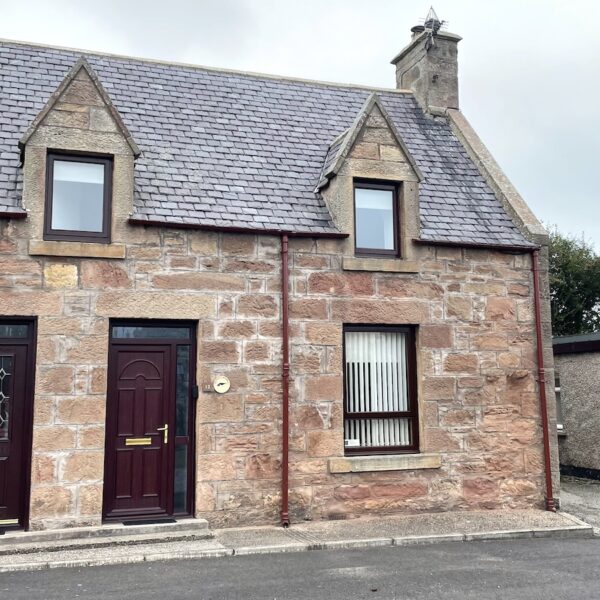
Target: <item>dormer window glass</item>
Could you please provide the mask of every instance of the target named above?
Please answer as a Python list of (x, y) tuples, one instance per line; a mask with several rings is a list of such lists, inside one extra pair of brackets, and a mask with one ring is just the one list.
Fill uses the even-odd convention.
[(392, 184), (365, 182), (354, 182), (355, 231), (356, 255), (375, 255), (398, 256), (399, 252), (397, 213), (398, 215), (397, 187)]
[(53, 240), (92, 242), (110, 243), (110, 210), (112, 191), (112, 158), (103, 157), (56, 154), (48, 154), (46, 190), (46, 203), (44, 239)]

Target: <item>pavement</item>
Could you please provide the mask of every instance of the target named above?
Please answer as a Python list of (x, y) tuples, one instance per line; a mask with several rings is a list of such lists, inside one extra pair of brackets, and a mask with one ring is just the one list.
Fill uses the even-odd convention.
[(557, 539), (547, 538), (463, 543), (444, 543), (414, 546), (352, 549), (215, 558), (208, 560), (187, 560), (98, 567), (85, 569), (56, 569), (45, 571), (0, 574), (0, 598), (14, 600), (69, 600), (75, 598), (90, 600), (273, 600), (346, 600), (350, 599), (455, 600), (589, 600), (598, 598), (598, 573), (600, 566), (600, 539)]
[(304, 551), (420, 545), (448, 542), (535, 538), (591, 538), (594, 532), (590, 526), (575, 517), (563, 512), (551, 513), (539, 510), (504, 510), (500, 511), (473, 511), (366, 518), (344, 521), (319, 521), (296, 524), (287, 529), (274, 526), (215, 530), (211, 539), (167, 539), (151, 542), (138, 541), (134, 543), (94, 547), (83, 545), (81, 540), (74, 540), (72, 547), (66, 542), (57, 543), (55, 548), (38, 551), (26, 545), (9, 546), (0, 539), (0, 573), (52, 569), (64, 567), (85, 567), (188, 559), (211, 558), (264, 554), (277, 554)]
[(582, 519), (594, 527), (596, 535), (600, 535), (600, 481), (573, 477), (567, 477), (563, 476), (561, 479), (561, 507), (566, 511)]

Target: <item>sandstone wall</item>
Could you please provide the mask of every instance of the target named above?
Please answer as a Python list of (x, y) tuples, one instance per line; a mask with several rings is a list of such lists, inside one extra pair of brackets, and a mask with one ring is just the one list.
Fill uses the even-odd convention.
[[(368, 513), (484, 507), (523, 507), (541, 504), (543, 483), (541, 433), (536, 388), (529, 256), (454, 249), (417, 248), (420, 274), (343, 271), (340, 246), (344, 241), (291, 239), (291, 339), (291, 514), (293, 519), (350, 516)], [(108, 325), (110, 317), (189, 318), (198, 321), (198, 376), (201, 389), (215, 374), (226, 373), (232, 382), (231, 392), (222, 396), (201, 392), (197, 412), (197, 513), (217, 525), (277, 522), (280, 498), (281, 348), (279, 242), (278, 238), (134, 227), (124, 260), (29, 256), (27, 221), (1, 224), (0, 313), (7, 315), (37, 315), (39, 319), (31, 503), (31, 524), (36, 528), (100, 523), (101, 516)], [(329, 473), (328, 459), (343, 457), (342, 360), (342, 325), (346, 323), (417, 324), (421, 453), (439, 455), (440, 468), (360, 473)]]
[[(384, 512), (475, 508), (540, 506), (542, 500), (543, 470), (539, 405), (535, 382), (534, 329), (531, 296), (530, 256), (473, 250), (418, 248), (421, 272), (417, 275), (342, 271), (334, 242), (297, 242), (293, 265), (291, 314), (297, 335), (292, 344), (293, 409), (292, 416), (292, 514), (297, 518), (315, 518), (340, 515), (357, 516), (373, 511)], [(342, 325), (346, 323), (389, 323), (418, 325), (419, 403), (422, 453), (440, 455), (441, 468), (383, 472), (328, 474), (328, 458), (343, 455), (342, 374)]]

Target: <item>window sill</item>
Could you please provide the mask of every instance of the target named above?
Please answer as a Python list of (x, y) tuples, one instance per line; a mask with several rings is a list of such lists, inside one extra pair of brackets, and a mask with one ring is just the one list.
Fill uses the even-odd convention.
[(376, 271), (402, 273), (418, 273), (419, 269), (416, 261), (386, 258), (372, 258), (344, 257), (342, 264), (343, 270), (358, 271)]
[(402, 455), (359, 456), (338, 458), (333, 458), (329, 459), (329, 472), (334, 474), (337, 473), (354, 473), (363, 472), (386, 471), (414, 470), (423, 469), (435, 469), (441, 467), (441, 458), (439, 454), (408, 454)]
[(29, 244), (29, 255), (93, 258), (121, 259), (125, 259), (125, 244), (115, 243), (107, 244), (60, 241), (38, 241), (32, 240)]

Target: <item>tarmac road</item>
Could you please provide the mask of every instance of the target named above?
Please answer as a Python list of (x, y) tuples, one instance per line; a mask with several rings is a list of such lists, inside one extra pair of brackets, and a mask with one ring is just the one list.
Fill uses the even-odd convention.
[(448, 543), (425, 546), (375, 548), (356, 550), (332, 550), (246, 556), (76, 569), (58, 569), (43, 571), (0, 574), (0, 598), (8, 600), (64, 600), (74, 598), (113, 600), (152, 600), (191, 599), (200, 600), (309, 599), (346, 600), (350, 599), (457, 600), (517, 599), (522, 600), (563, 599), (584, 600), (600, 598), (600, 538), (587, 539), (539, 539), (487, 542)]

